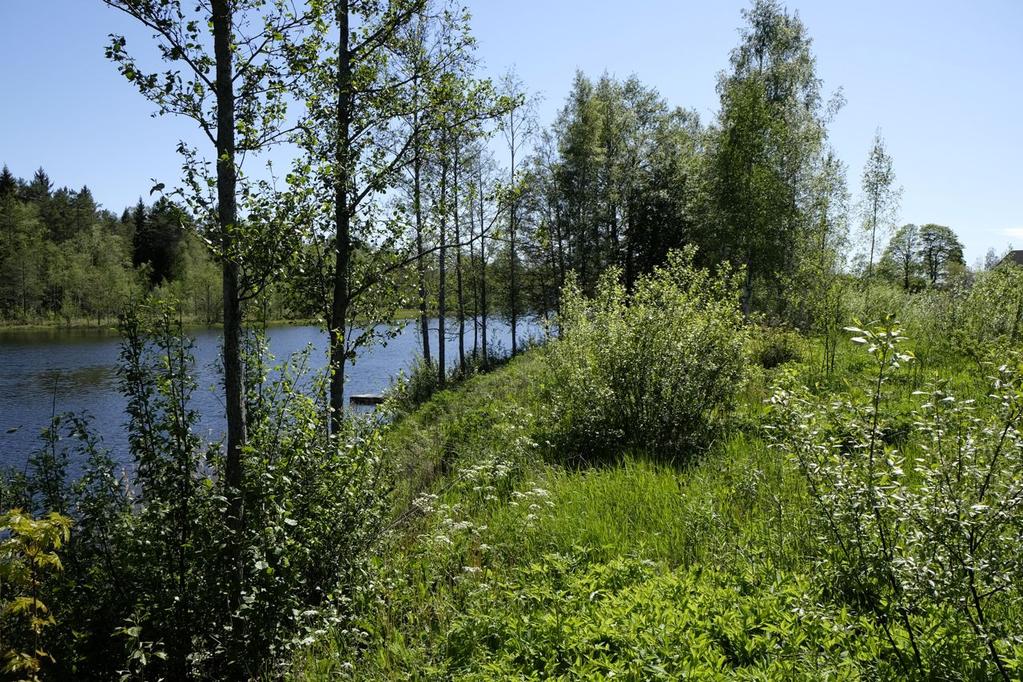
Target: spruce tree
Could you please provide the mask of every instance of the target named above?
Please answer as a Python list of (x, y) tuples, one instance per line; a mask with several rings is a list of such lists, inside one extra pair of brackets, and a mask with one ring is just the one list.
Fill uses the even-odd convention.
[(0, 174), (0, 199), (3, 199), (13, 195), (17, 192), (18, 186), (18, 182), (5, 163)]

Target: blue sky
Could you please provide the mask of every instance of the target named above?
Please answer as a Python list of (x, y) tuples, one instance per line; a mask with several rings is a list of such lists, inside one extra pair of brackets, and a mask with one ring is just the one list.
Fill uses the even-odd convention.
[[(832, 143), (849, 168), (850, 187), (858, 193), (859, 177), (875, 128), (881, 127), (904, 190), (900, 222), (936, 222), (952, 226), (966, 243), (969, 263), (982, 256), (988, 247), (1023, 246), (1023, 0), (951, 2), (793, 0), (787, 4), (808, 26), (827, 94), (842, 86), (847, 103), (831, 127)], [(125, 33), (137, 51), (148, 49), (148, 35), (98, 0), (0, 0), (0, 162), (22, 177), (42, 165), (58, 185), (89, 185), (98, 201), (117, 212), (150, 189), (152, 178), (175, 185), (180, 163), (174, 151), (178, 139), (196, 139), (187, 121), (150, 117), (153, 108), (128, 86), (102, 56), (109, 32)], [(468, 0), (481, 57), (493, 76), (513, 65), (529, 88), (542, 94), (541, 121), (547, 124), (561, 105), (577, 68), (597, 77), (604, 70), (621, 77), (633, 74), (660, 91), (671, 104), (694, 108), (708, 121), (717, 109), (716, 74), (727, 66), (728, 52), (737, 42), (744, 1), (633, 0), (629, 3), (600, 0)]]

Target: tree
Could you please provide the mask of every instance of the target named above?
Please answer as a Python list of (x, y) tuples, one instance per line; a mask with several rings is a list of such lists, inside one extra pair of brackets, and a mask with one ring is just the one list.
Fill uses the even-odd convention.
[[(298, 141), (305, 155), (290, 178), (297, 196), (301, 194), (317, 233), (329, 236), (333, 262), (325, 264), (330, 278), (329, 311), (325, 318), (330, 336), (330, 405), (332, 428), (338, 430), (344, 415), (345, 364), (355, 360), (357, 350), (379, 338), (378, 322), (393, 330), (394, 297), (384, 295), (389, 279), (402, 268), (425, 258), (425, 245), (408, 255), (398, 242), (403, 225), (400, 207), (383, 200), (398, 185), (407, 168), (419, 169), (423, 159), (421, 151), (431, 122), (424, 112), (436, 104), (428, 86), (472, 48), (467, 15), (446, 2), (431, 3), (426, 0), (401, 0), (385, 4), (334, 0), (316, 4), (325, 25), (337, 30), (337, 41), (329, 41), (322, 33), (309, 43), (316, 56), (302, 72), (302, 94), (308, 110)], [(421, 226), (420, 202), (416, 200), (417, 226)]]
[(1000, 261), (1001, 261), (1002, 257), (993, 247), (989, 247), (984, 257), (983, 266), (983, 270), (990, 270), (997, 266)]
[(483, 368), (489, 368), (490, 348), (488, 340), (488, 315), (491, 307), (488, 296), (488, 271), (491, 263), (492, 255), (488, 248), (488, 240), (494, 242), (498, 224), (503, 216), (503, 204), (497, 200), (501, 183), (497, 165), (492, 155), (481, 142), (474, 151), (473, 165), (475, 205), (470, 213), (475, 227), (475, 237), (479, 243), (475, 280), (476, 286), (476, 308), (479, 314), (479, 341), (482, 354), (480, 358)]
[(745, 268), (746, 279), (743, 294), (743, 309), (751, 312), (755, 284), (778, 289), (791, 279), (801, 256), (798, 247), (813, 227), (813, 179), (821, 167), (828, 118), (841, 104), (837, 98), (824, 108), (809, 36), (798, 15), (791, 15), (773, 0), (758, 0), (743, 14), (746, 20), (740, 45), (731, 52), (731, 72), (720, 76), (718, 86), (721, 102), (717, 125), (712, 134), (708, 165), (714, 220), (707, 223), (713, 227), (699, 239), (707, 254)]
[(156, 286), (172, 278), (177, 266), (181, 241), (184, 237), (185, 215), (182, 209), (165, 198), (159, 199), (151, 208), (147, 208), (141, 198), (132, 211), (133, 227), (132, 262), (135, 267), (147, 266), (151, 285)]
[(508, 204), (509, 300), (512, 356), (517, 353), (517, 333), (519, 294), (517, 278), (518, 270), (518, 256), (516, 246), (518, 197), (521, 191), (518, 180), (516, 160), (535, 132), (535, 102), (526, 97), (524, 84), (514, 71), (510, 71), (501, 78), (499, 90), (507, 105), (499, 127), (506, 143), (509, 154), (509, 182), (506, 200)]
[(882, 257), (882, 266), (886, 269), (890, 269), (901, 278), (904, 289), (909, 290), (911, 286), (911, 280), (920, 268), (920, 259), (921, 237), (919, 228), (913, 224), (908, 224), (901, 227), (890, 240)]
[(943, 283), (956, 266), (963, 267), (965, 263), (963, 255), (963, 246), (952, 229), (946, 226), (931, 224), (921, 226), (919, 233), (920, 247), (920, 259), (929, 284), (933, 286)]
[(26, 320), (40, 312), (48, 278), (45, 263), (48, 252), (44, 229), (40, 220), (38, 207), (34, 203), (18, 201), (13, 195), (0, 201), (0, 308), (8, 318), (17, 315)]
[[(223, 298), (223, 360), (227, 433), (223, 484), (228, 498), (227, 525), (231, 532), (227, 552), (229, 609), (236, 614), (241, 602), (241, 561), (240, 538), (243, 525), (242, 466), (247, 433), (242, 338), (242, 303), (261, 287), (258, 274), (265, 274), (266, 242), (252, 233), (239, 211), (239, 194), (248, 199), (250, 189), (240, 172), (240, 155), (256, 153), (281, 138), (286, 97), (282, 58), (289, 34), (306, 25), (309, 16), (291, 11), (289, 3), (263, 0), (211, 0), (208, 5), (169, 0), (104, 0), (106, 4), (125, 13), (152, 31), (161, 59), (169, 65), (165, 72), (147, 71), (126, 51), (126, 38), (113, 35), (106, 53), (126, 79), (163, 114), (181, 115), (194, 121), (215, 152), (215, 176), (211, 176), (195, 150), (181, 143), (189, 201), (212, 231), (209, 241), (221, 262)], [(232, 677), (242, 677), (244, 632), (243, 623), (234, 616)], [(179, 652), (178, 673), (184, 665), (184, 652)], [(249, 281), (243, 281), (245, 266), (251, 266)], [(212, 197), (207, 190), (212, 186), (216, 191)]]
[(5, 164), (0, 172), (0, 201), (15, 194), (19, 187), (17, 180), (11, 172), (6, 164)]
[[(465, 314), (461, 256), (464, 245), (460, 221), (460, 196), (463, 191), (461, 171), (463, 147), (482, 136), (481, 123), (503, 113), (502, 103), (511, 101), (505, 98), (497, 102), (490, 81), (475, 81), (470, 73), (476, 64), (469, 58), (450, 64), (432, 89), (431, 99), (433, 103), (430, 117), (434, 140), (431, 146), (437, 195), (434, 205), (438, 231), (438, 287), (437, 291), (438, 317), (438, 383), (444, 387), (447, 371), (446, 350), (447, 282), (448, 250), (455, 249), (455, 276), (456, 310), (459, 327), (458, 333), (459, 367), (465, 368), (464, 334), (465, 330)], [(449, 225), (454, 228), (453, 241), (449, 239)]]
[(90, 229), (97, 217), (98, 206), (93, 197), (91, 192), (87, 186), (83, 186), (80, 190), (74, 193), (71, 200), (71, 223), (70, 230), (72, 235), (84, 232)]
[(40, 167), (35, 171), (32, 181), (25, 187), (24, 196), (25, 200), (41, 204), (45, 203), (50, 197), (52, 189), (52, 184), (46, 172)]
[(893, 223), (899, 207), (901, 189), (895, 187), (896, 180), (891, 156), (887, 152), (880, 130), (877, 130), (862, 176), (863, 202), (861, 208), (863, 229), (870, 235), (870, 245), (868, 263), (868, 276), (872, 276), (876, 241), (879, 233), (887, 231)]

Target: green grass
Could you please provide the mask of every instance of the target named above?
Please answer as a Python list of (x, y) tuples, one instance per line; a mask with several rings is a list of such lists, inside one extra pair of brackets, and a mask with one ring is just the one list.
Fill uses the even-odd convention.
[[(389, 427), (385, 439), (397, 476), (391, 528), (373, 566), (376, 589), (358, 604), (359, 625), (306, 650), (295, 662), (294, 678), (303, 679), (619, 679), (898, 679), (901, 675), (876, 624), (831, 601), (818, 574), (819, 545), (802, 476), (791, 461), (767, 446), (763, 430), (771, 386), (788, 373), (824, 394), (858, 391), (857, 382), (869, 378), (870, 367), (855, 350), (843, 345), (833, 377), (818, 373), (819, 349), (808, 341), (798, 361), (756, 373), (741, 394), (741, 404), (711, 449), (683, 468), (662, 462), (654, 453), (630, 452), (600, 466), (565, 465), (543, 440), (544, 349), (533, 350), (500, 369), (437, 394), (421, 408)], [(975, 369), (948, 358), (892, 382), (891, 402), (908, 423), (922, 398), (912, 393), (941, 376), (967, 395), (983, 384)], [(969, 642), (936, 626), (928, 645), (955, 662), (977, 658)], [(957, 669), (975, 680), (984, 676), (965, 663)]]

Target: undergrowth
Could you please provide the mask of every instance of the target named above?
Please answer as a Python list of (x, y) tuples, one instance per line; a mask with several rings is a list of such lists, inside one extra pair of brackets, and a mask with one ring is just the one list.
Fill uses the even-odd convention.
[[(818, 510), (799, 464), (768, 444), (775, 411), (766, 404), (776, 385), (797, 384), (824, 401), (838, 393), (855, 402), (871, 396), (860, 380), (871, 377), (872, 360), (848, 342), (840, 347), (833, 376), (823, 375), (812, 344), (786, 363), (755, 369), (736, 396), (737, 408), (706, 451), (683, 463), (634, 447), (611, 460), (583, 467), (564, 458), (548, 435), (550, 405), (544, 402), (549, 347), (534, 350), (493, 373), (474, 377), (458, 388), (437, 393), (418, 410), (393, 423), (383, 437), (385, 449), (402, 472), (393, 503), (394, 512), (374, 564), (377, 594), (361, 605), (358, 625), (296, 658), (292, 675), (299, 679), (682, 679), (989, 679), (997, 673), (986, 660), (982, 638), (956, 623), (948, 603), (924, 602), (913, 612), (914, 635), (927, 660), (926, 670), (906, 669), (907, 631), (837, 593), (827, 571), (829, 538), (820, 533)], [(978, 395), (987, 381), (953, 356), (941, 354), (919, 372), (914, 367), (892, 375), (882, 400), (887, 417), (878, 434), (887, 447), (918, 454), (924, 446), (915, 428), (921, 388), (940, 378), (964, 395)], [(1000, 651), (1006, 670), (1019, 671), (1020, 645), (1003, 639)]]

